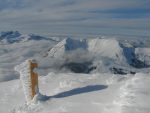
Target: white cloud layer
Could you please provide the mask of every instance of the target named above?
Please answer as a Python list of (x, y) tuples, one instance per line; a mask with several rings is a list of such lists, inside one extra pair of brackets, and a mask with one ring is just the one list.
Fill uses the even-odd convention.
[(149, 29), (150, 31), (150, 1), (148, 0), (120, 0), (54, 0), (0, 0), (0, 30), (18, 30), (26, 33), (53, 34), (87, 34), (85, 35), (92, 34), (112, 34), (133, 35), (146, 36), (150, 36)]

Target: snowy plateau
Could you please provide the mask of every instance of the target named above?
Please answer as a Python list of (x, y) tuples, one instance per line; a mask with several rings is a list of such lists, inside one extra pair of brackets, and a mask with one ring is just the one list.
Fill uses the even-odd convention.
[[(88, 38), (84, 39), (74, 38), (49, 37), (49, 38), (32, 34), (27, 35), (19, 33), (18, 31), (9, 31), (5, 32), (0, 32), (0, 113), (150, 113), (150, 38), (136, 37), (101, 36), (97, 38)], [(25, 100), (25, 97), (21, 82), (19, 73), (13, 69), (28, 59), (35, 59), (38, 63), (38, 67), (35, 71), (39, 74), (39, 90), (40, 94), (37, 94), (33, 99), (31, 103), (27, 104)]]

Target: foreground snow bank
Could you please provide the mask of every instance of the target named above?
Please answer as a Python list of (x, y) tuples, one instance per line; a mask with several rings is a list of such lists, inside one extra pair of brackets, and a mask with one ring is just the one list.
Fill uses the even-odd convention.
[[(149, 74), (145, 74), (139, 73), (135, 75), (124, 75), (102, 74), (83, 74), (63, 73), (50, 73), (46, 76), (40, 77), (39, 88), (41, 93), (48, 96), (44, 96), (40, 100), (38, 95), (34, 98), (34, 102), (33, 102), (28, 105), (24, 104), (24, 102), (16, 97), (13, 98), (12, 94), (21, 95), (19, 92), (6, 91), (1, 94), (0, 98), (1, 100), (3, 95), (7, 93), (11, 94), (7, 98), (14, 103), (21, 103), (20, 105), (12, 106), (12, 103), (7, 103), (7, 99), (5, 104), (0, 101), (0, 106), (9, 104), (11, 110), (10, 113), (50, 113), (48, 112), (55, 113), (81, 113), (79, 112), (88, 113), (125, 113), (146, 113), (150, 112), (149, 104), (150, 100), (150, 88), (149, 84), (150, 82), (150, 78)], [(8, 110), (3, 108), (4, 113)], [(2, 88), (2, 83), (0, 83), (0, 88)], [(15, 98), (16, 102), (12, 101)], [(18, 88), (21, 90), (21, 87)], [(1, 113), (1, 108), (0, 111)]]
[(121, 113), (149, 113), (150, 111), (149, 102), (150, 104), (150, 85), (149, 87), (150, 79), (150, 75), (142, 74), (143, 73), (139, 73), (137, 74), (125, 82), (125, 84), (120, 87), (119, 95), (120, 95), (118, 99), (117, 100), (116, 104), (118, 104), (121, 108)]

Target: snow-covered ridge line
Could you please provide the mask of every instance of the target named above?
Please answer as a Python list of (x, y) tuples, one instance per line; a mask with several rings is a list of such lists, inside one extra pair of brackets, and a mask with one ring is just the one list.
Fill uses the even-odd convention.
[[(143, 39), (143, 42), (135, 41), (126, 40), (122, 40), (115, 38), (105, 38), (101, 37), (103, 38), (84, 39), (75, 39), (67, 38), (57, 44), (51, 49), (47, 53), (49, 57), (61, 59), (66, 59), (66, 61), (69, 61), (71, 59), (72, 62), (76, 62), (77, 61), (73, 61), (74, 58), (78, 60), (79, 61), (81, 57), (85, 57), (86, 60), (88, 55), (90, 59), (91, 58), (91, 56), (96, 64), (94, 65), (99, 65), (98, 62), (100, 62), (103, 66), (101, 67), (105, 67), (106, 64), (107, 66), (107, 68), (111, 65), (110, 69), (111, 68), (115, 68), (119, 66), (124, 67), (129, 67), (129, 71), (131, 67), (138, 68), (146, 68), (150, 66), (149, 63), (150, 65), (150, 45), (148, 48), (147, 43), (150, 41), (145, 42)], [(82, 58), (82, 62), (85, 62), (84, 58)], [(144, 50), (143, 51), (141, 54), (140, 50)], [(88, 60), (91, 61), (91, 60), (92, 59)], [(131, 72), (132, 74), (132, 69)]]
[[(48, 72), (49, 68), (54, 68), (56, 71), (61, 70), (60, 68), (68, 67), (81, 73), (98, 72), (105, 73), (109, 72), (117, 74), (123, 74), (140, 72), (142, 68), (142, 72), (149, 72), (150, 58), (150, 39), (129, 39), (131, 40), (124, 39), (120, 39), (117, 37), (113, 37), (111, 38), (105, 37), (86, 39), (67, 38), (59, 42), (57, 41), (49, 40), (32, 35), (24, 35), (16, 31), (12, 31), (8, 32), (4, 32), (0, 34), (4, 37), (0, 37), (0, 62), (1, 63), (0, 68), (0, 75), (1, 73), (0, 81), (5, 81), (15, 79), (19, 77), (12, 68), (16, 65), (20, 64), (20, 63), (29, 58), (37, 58), (38, 56), (39, 61), (43, 59), (50, 59), (44, 61), (47, 66), (43, 66), (44, 72), (48, 73)], [(3, 38), (5, 38), (13, 42), (12, 43), (6, 42), (8, 44), (4, 44), (6, 40), (1, 40)], [(21, 38), (21, 36), (25, 37), (27, 38)], [(40, 75), (46, 75), (43, 73)], [(55, 40), (55, 36), (54, 39)]]
[(44, 37), (42, 36), (31, 34), (21, 34), (20, 32), (16, 31), (8, 31), (4, 32), (0, 32), (0, 42), (2, 43), (11, 44), (9, 43), (23, 42), (31, 40), (38, 40), (36, 41), (41, 40), (48, 40), (52, 41), (58, 41), (58, 38), (56, 38), (56, 40), (55, 39), (55, 37), (49, 38)]

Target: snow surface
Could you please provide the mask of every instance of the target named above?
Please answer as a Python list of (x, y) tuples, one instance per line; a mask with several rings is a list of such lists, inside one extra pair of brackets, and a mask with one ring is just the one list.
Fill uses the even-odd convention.
[[(149, 113), (150, 111), (149, 102), (150, 104), (150, 70), (149, 66), (150, 62), (149, 55), (150, 57), (150, 39), (131, 38), (120, 38), (114, 37), (109, 38), (105, 37), (88, 39), (75, 39), (67, 38), (61, 41), (54, 37), (49, 40), (49, 39), (31, 34), (29, 35), (25, 35), (18, 32), (4, 32), (0, 34), (0, 90), (0, 113), (81, 113), (79, 112), (86, 113)], [(14, 66), (19, 65), (16, 69), (19, 70), (24, 70), (24, 66), (20, 65), (23, 62), (27, 59), (31, 59), (32, 58), (36, 59), (39, 65), (38, 69), (36, 70), (40, 76), (39, 79), (39, 92), (30, 103), (26, 103), (25, 93), (24, 86), (19, 78), (19, 74), (13, 70)], [(67, 63), (72, 63), (77, 63), (85, 65), (88, 61), (92, 64), (89, 66), (95, 66), (92, 71), (88, 74), (78, 73), (74, 73), (66, 69), (62, 69), (62, 66)], [(126, 74), (114, 74), (113, 70), (122, 71)], [(144, 63), (141, 67), (137, 68), (133, 65), (139, 65), (139, 63)], [(21, 74), (21, 80), (25, 80)], [(131, 70), (133, 72), (130, 74)]]
[(5, 113), (50, 113), (48, 112), (55, 113), (78, 113), (76, 112), (93, 113), (113, 113), (111, 112), (120, 113), (148, 113), (150, 110), (149, 106), (150, 98), (150, 85), (149, 87), (150, 79), (150, 74), (145, 74), (139, 73), (135, 75), (127, 75), (121, 76), (123, 75), (102, 74), (96, 73), (98, 74), (84, 74), (62, 73), (56, 73), (50, 72), (47, 76), (43, 76), (39, 78), (40, 82), (39, 86), (40, 91), (44, 96), (40, 99), (36, 99), (36, 96), (34, 101), (28, 105), (25, 104), (25, 102), (21, 84), (20, 84), (19, 80), (13, 80), (9, 82), (4, 82), (0, 83), (0, 89), (1, 87), (0, 95), (1, 93), (0, 100), (0, 105), (1, 107), (0, 112)]

